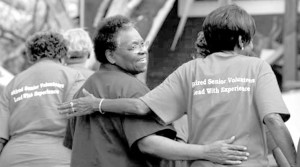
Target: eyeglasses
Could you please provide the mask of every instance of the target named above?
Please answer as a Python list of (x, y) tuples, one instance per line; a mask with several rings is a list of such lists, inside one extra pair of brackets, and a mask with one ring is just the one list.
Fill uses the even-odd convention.
[(118, 47), (120, 48), (127, 49), (127, 50), (132, 52), (135, 53), (139, 53), (141, 50), (142, 49), (146, 48), (147, 50), (149, 46), (149, 41), (144, 41), (146, 42), (135, 43), (127, 47), (128, 48), (122, 47)]

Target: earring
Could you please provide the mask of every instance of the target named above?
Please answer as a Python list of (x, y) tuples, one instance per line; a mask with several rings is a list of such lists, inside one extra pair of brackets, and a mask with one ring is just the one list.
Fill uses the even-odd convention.
[(241, 46), (241, 50), (244, 50), (244, 46)]

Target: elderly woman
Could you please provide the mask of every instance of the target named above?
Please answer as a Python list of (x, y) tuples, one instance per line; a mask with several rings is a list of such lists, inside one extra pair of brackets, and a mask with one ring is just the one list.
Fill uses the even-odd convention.
[(26, 41), (27, 54), (29, 58), (34, 64), (29, 68), (18, 75), (9, 83), (0, 98), (0, 151), (2, 151), (0, 155), (0, 167), (22, 167), (26, 166), (35, 167), (68, 167), (70, 164), (70, 150), (66, 148), (62, 145), (66, 124), (66, 120), (60, 116), (56, 108), (57, 104), (72, 99), (73, 95), (83, 83), (83, 76), (77, 71), (62, 65), (62, 60), (67, 56), (67, 46), (62, 35), (52, 32), (41, 32), (33, 35)]
[[(129, 115), (125, 116), (111, 113), (96, 112), (91, 114), (76, 117), (76, 123), (73, 131), (66, 136), (64, 145), (72, 149), (71, 166), (74, 167), (120, 167), (142, 167), (150, 165), (155, 166), (159, 166), (168, 162), (159, 159), (178, 160), (204, 159), (219, 163), (234, 164), (239, 164), (246, 160), (248, 154), (243, 146), (231, 145), (234, 140), (234, 138), (209, 144), (205, 146), (197, 145), (191, 145), (171, 140), (176, 136), (172, 126), (163, 126), (155, 121), (150, 115), (139, 117)], [(139, 97), (147, 93), (149, 90), (146, 85), (139, 81), (135, 76), (140, 73), (145, 71), (147, 67), (147, 57), (148, 55), (147, 44), (140, 35), (132, 22), (127, 18), (123, 16), (114, 16), (105, 19), (100, 23), (94, 41), (96, 58), (101, 64), (100, 69), (87, 79), (82, 88), (92, 93), (99, 98), (127, 98)], [(74, 97), (77, 98), (82, 97), (84, 92), (80, 90)]]
[(73, 28), (75, 29), (70, 29), (68, 30), (63, 34), (68, 43), (68, 53), (65, 62), (68, 66), (81, 72), (85, 78), (87, 78), (93, 74), (94, 72), (87, 67), (88, 63), (88, 59), (96, 57), (94, 55), (93, 44), (91, 39), (88, 33), (84, 29), (78, 28)]
[[(228, 5), (219, 8), (211, 12), (205, 19), (203, 24), (204, 40), (199, 39), (199, 41), (206, 41), (206, 44), (197, 44), (208, 49), (204, 52), (203, 58), (199, 58), (186, 63), (181, 66), (176, 70), (161, 84), (141, 98), (135, 99), (100, 99), (88, 97), (73, 101), (75, 110), (82, 114), (89, 110), (100, 110), (96, 106), (101, 102), (99, 107), (101, 111), (118, 113), (145, 114), (152, 110), (160, 119), (163, 122), (167, 124), (174, 121), (187, 112), (189, 127), (189, 143), (201, 145), (232, 136), (236, 136), (236, 143), (246, 145), (250, 154), (249, 158), (240, 166), (247, 167), (268, 167), (266, 137), (264, 124), (268, 128), (276, 143), (287, 158), (290, 166), (295, 166), (296, 162), (296, 152), (289, 132), (284, 123), (290, 116), (283, 100), (274, 74), (269, 64), (258, 58), (243, 55), (244, 49), (252, 47), (252, 41), (256, 28), (254, 19), (243, 9), (236, 5)], [(220, 166), (208, 161), (195, 160), (190, 162), (191, 166), (195, 167)], [(68, 107), (62, 104), (61, 109), (65, 108), (67, 110), (61, 112), (68, 112)]]

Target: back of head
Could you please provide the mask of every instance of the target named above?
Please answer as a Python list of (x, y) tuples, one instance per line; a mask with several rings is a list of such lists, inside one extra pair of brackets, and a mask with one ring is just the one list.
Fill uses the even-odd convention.
[(110, 17), (103, 20), (100, 24), (96, 33), (94, 40), (94, 46), (96, 58), (100, 63), (104, 64), (109, 63), (104, 53), (108, 50), (114, 51), (117, 47), (118, 45), (118, 41), (116, 41), (116, 38), (119, 32), (127, 28), (132, 27), (133, 27), (133, 23), (131, 22), (129, 18), (128, 18), (124, 16), (119, 15), (111, 17)]
[(66, 57), (68, 49), (67, 46), (66, 42), (61, 34), (54, 32), (38, 32), (29, 37), (29, 38), (26, 42), (26, 51), (30, 61), (35, 62), (43, 58), (46, 58), (55, 60), (59, 60)]
[(251, 15), (250, 15), (243, 9), (238, 6), (233, 4), (234, 5), (226, 5), (218, 8), (210, 13), (205, 19), (203, 25), (203, 30), (205, 39), (210, 52), (229, 51), (233, 51), (235, 46), (240, 46), (238, 45), (239, 39), (238, 41), (240, 35), (244, 44), (249, 44), (255, 33), (256, 27), (255, 22)]
[(68, 59), (67, 57), (66, 62), (67, 64), (71, 64), (84, 63), (89, 57), (89, 56), (93, 54), (93, 44), (91, 39), (88, 33), (83, 29), (79, 28), (76, 28), (68, 30), (63, 34), (68, 43), (68, 50), (69, 48), (68, 55)]

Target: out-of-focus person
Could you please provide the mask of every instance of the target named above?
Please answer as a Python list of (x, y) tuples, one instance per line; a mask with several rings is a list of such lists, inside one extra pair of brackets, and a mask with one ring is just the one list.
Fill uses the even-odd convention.
[(73, 95), (79, 88), (83, 84), (84, 78), (79, 72), (63, 65), (63, 61), (67, 55), (67, 47), (66, 42), (61, 34), (54, 32), (38, 32), (31, 36), (26, 42), (27, 55), (34, 64), (26, 70), (18, 74), (6, 87), (0, 98), (0, 167), (69, 167), (70, 161), (71, 151), (63, 146), (63, 141), (67, 120), (58, 114), (57, 108), (57, 104), (72, 99)]
[(85, 78), (87, 78), (92, 75), (94, 71), (88, 68), (87, 65), (87, 60), (93, 56), (94, 56), (93, 42), (92, 41), (88, 33), (84, 29), (80, 28), (73, 28), (75, 29), (70, 29), (68, 30), (63, 34), (65, 39), (67, 40), (68, 46), (68, 53), (65, 62), (68, 66), (75, 69), (79, 71), (83, 74)]

